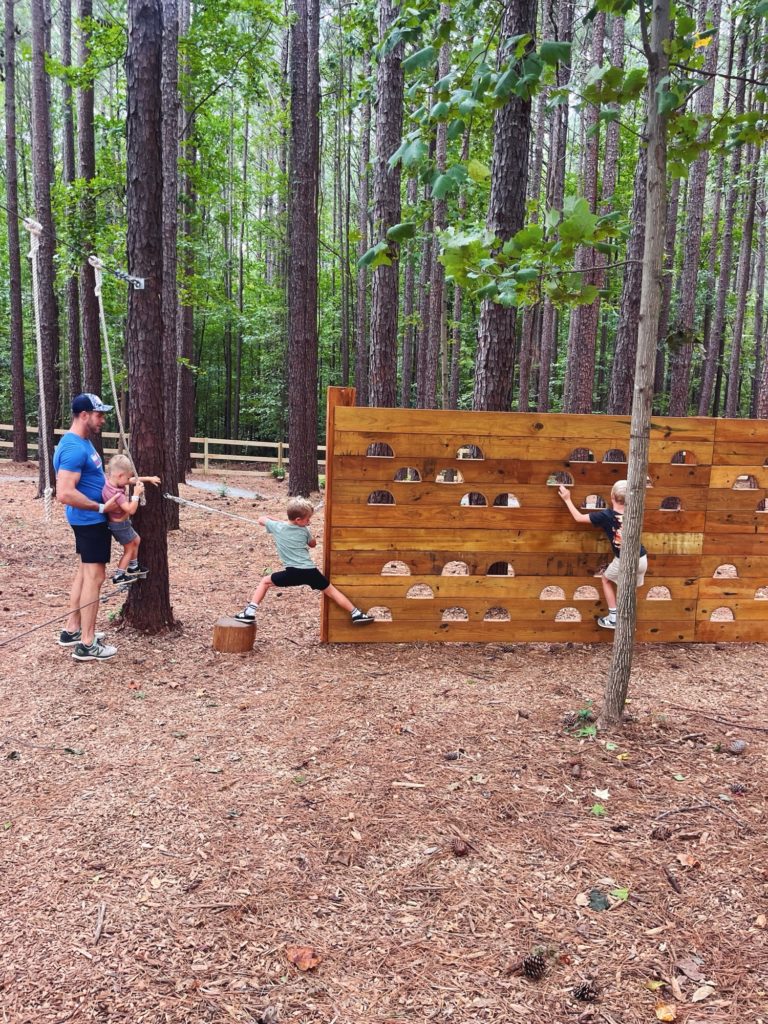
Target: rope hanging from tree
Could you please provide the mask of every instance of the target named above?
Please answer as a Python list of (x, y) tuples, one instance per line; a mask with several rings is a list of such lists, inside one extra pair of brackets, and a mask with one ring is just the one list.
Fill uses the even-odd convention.
[(38, 427), (39, 451), (44, 469), (45, 488), (43, 492), (45, 520), (49, 524), (52, 520), (52, 498), (53, 492), (50, 479), (50, 467), (48, 441), (48, 423), (43, 366), (43, 346), (39, 307), (38, 255), (40, 244), (40, 236), (43, 229), (41, 224), (30, 218), (24, 218), (23, 225), (30, 235), (30, 251), (28, 255), (31, 261), (33, 306), (37, 353), (39, 399)]
[[(97, 256), (91, 255), (88, 259), (89, 265), (93, 267), (95, 279), (94, 293), (98, 301), (100, 323), (102, 331), (111, 391), (119, 433), (120, 449), (133, 461), (130, 452), (119, 404), (109, 342), (102, 292), (102, 288), (104, 264)], [(144, 506), (147, 502), (143, 493), (139, 498), (139, 503)], [(125, 279), (130, 279), (127, 274)]]

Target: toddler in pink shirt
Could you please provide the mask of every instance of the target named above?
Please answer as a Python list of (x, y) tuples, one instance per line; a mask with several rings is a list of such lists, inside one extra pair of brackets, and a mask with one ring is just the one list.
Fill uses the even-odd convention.
[[(141, 495), (144, 493), (144, 481), (159, 485), (161, 481), (158, 476), (144, 477), (136, 476), (133, 464), (127, 456), (119, 454), (112, 457), (106, 467), (106, 483), (103, 489), (102, 498), (105, 503), (115, 497), (114, 505), (107, 511), (109, 529), (115, 539), (124, 549), (116, 570), (112, 578), (112, 583), (118, 584), (146, 578), (148, 570), (138, 564), (138, 554), (140, 538), (133, 527), (131, 517), (137, 511)], [(134, 485), (132, 497), (128, 492), (129, 485)]]

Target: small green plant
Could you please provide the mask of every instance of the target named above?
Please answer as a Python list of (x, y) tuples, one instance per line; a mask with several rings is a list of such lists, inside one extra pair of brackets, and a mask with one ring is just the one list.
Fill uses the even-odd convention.
[(219, 486), (217, 492), (218, 496), (222, 498), (228, 496), (228, 488), (226, 482), (222, 482)]
[(283, 481), (286, 476), (286, 472), (284, 467), (280, 465), (274, 465), (271, 469), (271, 476), (275, 479), (279, 481)]
[(604, 816), (606, 812), (606, 807), (601, 803), (595, 803), (591, 808), (591, 812), (595, 817), (600, 817)]
[(320, 490), (324, 490), (326, 485), (326, 476), (321, 474), (319, 477), (319, 488)]

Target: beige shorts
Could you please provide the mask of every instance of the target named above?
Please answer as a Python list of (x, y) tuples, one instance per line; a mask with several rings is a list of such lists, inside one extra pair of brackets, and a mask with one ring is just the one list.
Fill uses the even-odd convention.
[[(605, 570), (603, 574), (605, 578), (618, 585), (620, 565), (620, 559), (615, 557)], [(648, 559), (646, 554), (639, 558), (636, 586), (639, 587), (643, 585), (648, 566)]]

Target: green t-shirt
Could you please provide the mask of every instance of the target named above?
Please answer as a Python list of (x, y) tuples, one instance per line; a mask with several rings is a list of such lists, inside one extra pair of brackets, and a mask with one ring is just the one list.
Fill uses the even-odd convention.
[(294, 523), (269, 519), (266, 523), (267, 532), (273, 535), (278, 554), (284, 566), (305, 569), (316, 568), (309, 554), (308, 543), (312, 538), (309, 528), (297, 526)]

